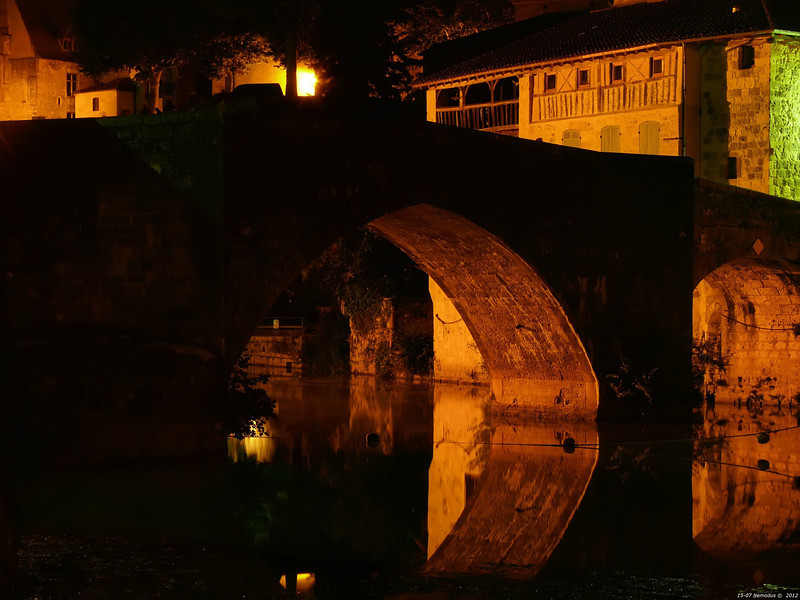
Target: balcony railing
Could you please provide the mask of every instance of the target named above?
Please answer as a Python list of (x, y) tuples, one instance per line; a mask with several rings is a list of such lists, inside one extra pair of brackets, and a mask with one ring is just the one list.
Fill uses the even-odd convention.
[(473, 105), (464, 107), (448, 108), (438, 108), (436, 112), (437, 123), (448, 125), (481, 130), (500, 130), (518, 128), (519, 124), (519, 100)]
[(588, 89), (536, 95), (533, 99), (533, 120), (547, 120), (563, 118), (571, 118), (643, 108), (659, 105), (676, 104), (679, 100), (676, 76), (665, 76), (660, 78)]

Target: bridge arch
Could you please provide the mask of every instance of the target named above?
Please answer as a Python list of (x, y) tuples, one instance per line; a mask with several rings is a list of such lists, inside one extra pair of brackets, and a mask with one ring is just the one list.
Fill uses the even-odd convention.
[(777, 404), (793, 398), (800, 392), (800, 295), (800, 265), (783, 259), (771, 258), (736, 259), (715, 269), (696, 285), (693, 295), (694, 368), (698, 376), (702, 374), (701, 390), (705, 394), (712, 393), (718, 398), (737, 400), (753, 399), (770, 404)]
[(587, 418), (595, 418), (598, 406), (598, 383), (585, 349), (562, 307), (540, 275), (526, 262), (498, 238), (479, 226), (454, 213), (422, 204), (389, 213), (369, 222), (368, 228), (384, 237), (412, 258), (445, 293), (463, 319), (486, 363), (498, 408), (508, 411)]

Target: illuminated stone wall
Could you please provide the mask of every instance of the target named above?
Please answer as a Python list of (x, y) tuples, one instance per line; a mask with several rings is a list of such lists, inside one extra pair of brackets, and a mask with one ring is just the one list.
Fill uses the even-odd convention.
[(795, 44), (783, 43), (772, 43), (771, 48), (771, 84), (769, 101), (770, 109), (770, 145), (772, 152), (770, 163), (770, 180), (769, 193), (794, 200), (800, 200), (800, 50)]
[[(76, 94), (75, 99), (75, 112), (76, 118), (96, 118), (126, 115), (133, 115), (135, 111), (135, 95), (131, 91), (111, 89), (106, 89)], [(95, 111), (93, 103), (96, 98), (98, 102), (98, 107)]]
[(370, 375), (377, 375), (381, 366), (385, 368), (384, 375), (389, 373), (394, 324), (394, 312), (391, 299), (384, 299), (376, 315), (369, 319), (364, 317), (356, 319), (350, 318), (350, 369), (353, 374)]
[(67, 113), (75, 113), (74, 96), (67, 96), (67, 73), (76, 74), (78, 89), (90, 84), (90, 78), (80, 73), (76, 62), (42, 59), (34, 47), (16, 3), (3, 1), (4, 8), (0, 13), (0, 28), (7, 27), (9, 36), (0, 41), (0, 120), (26, 120), (36, 118), (66, 118)]
[(414, 375), (425, 376), (429, 373), (415, 373), (414, 368), (418, 365), (410, 365), (405, 355), (406, 343), (414, 344), (424, 337), (429, 338), (431, 334), (431, 306), (428, 300), (401, 298), (385, 298), (375, 315), (371, 317), (357, 316), (350, 316), (350, 372), (359, 375), (378, 375), (387, 379), (413, 379)]
[[(762, 38), (751, 42), (754, 63), (748, 68), (741, 67), (741, 42), (729, 44), (725, 49), (727, 60), (727, 71), (726, 83), (730, 122), (728, 137), (728, 148), (729, 156), (737, 159), (737, 178), (729, 180), (731, 184), (758, 192), (770, 193), (770, 69), (770, 50), (776, 44), (767, 44)], [(724, 107), (717, 106), (718, 111)]]
[(696, 367), (703, 371), (703, 390), (716, 394), (717, 401), (751, 401), (768, 404), (789, 403), (800, 391), (800, 338), (795, 333), (795, 328), (800, 322), (800, 270), (788, 261), (750, 259), (727, 264), (707, 276), (694, 290), (694, 330)]
[(0, 120), (26, 120), (38, 117), (50, 119), (67, 117), (67, 113), (75, 113), (75, 96), (66, 96), (67, 73), (77, 74), (79, 87), (91, 84), (91, 80), (84, 75), (80, 74), (76, 63), (36, 58), (7, 60), (7, 83), (0, 85)]
[[(800, 475), (800, 457), (796, 452), (800, 439), (796, 416), (786, 407), (752, 411), (717, 402), (714, 408), (705, 407), (703, 425), (696, 442), (697, 454), (692, 470), (693, 527), (694, 540), (702, 550), (715, 557), (745, 560), (771, 556), (776, 558), (787, 552), (797, 551), (800, 534), (800, 493), (792, 478)], [(761, 432), (785, 429), (790, 429), (770, 434), (768, 443), (760, 444), (755, 436)], [(761, 460), (768, 461), (768, 470), (761, 470), (756, 467)], [(725, 441), (713, 441), (721, 436)]]
[(248, 373), (276, 377), (299, 377), (302, 371), (302, 358), (303, 332), (302, 328), (296, 329), (271, 330), (267, 328), (259, 328), (250, 339), (244, 353), (250, 358), (249, 362)]
[(699, 86), (700, 117), (699, 122), (699, 154), (695, 159), (697, 176), (711, 181), (727, 183), (728, 143), (730, 120), (727, 92), (727, 61), (725, 47), (719, 44), (704, 44), (699, 46), (698, 53), (700, 65), (698, 71), (699, 83), (691, 82)]
[(429, 277), (429, 289), (433, 306), (434, 379), (438, 381), (446, 381), (458, 383), (489, 383), (488, 370), (473, 337), (461, 316), (453, 304), (433, 279)]
[(451, 301), (471, 332), (487, 366), (498, 405), (521, 411), (595, 418), (598, 404), (597, 381), (584, 348), (562, 307), (536, 271), (495, 236), (458, 215), (426, 205), (419, 205), (390, 213), (370, 222), (369, 227), (390, 241), (407, 254), (433, 279)]

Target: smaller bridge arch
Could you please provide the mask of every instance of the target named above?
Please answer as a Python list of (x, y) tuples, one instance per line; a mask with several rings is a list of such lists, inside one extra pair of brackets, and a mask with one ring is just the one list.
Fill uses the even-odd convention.
[(381, 216), (368, 224), (369, 228), (387, 239), (413, 259), (446, 294), (464, 320), (487, 365), (494, 394), (500, 408), (549, 415), (595, 418), (598, 406), (598, 383), (583, 345), (563, 309), (539, 274), (497, 237), (459, 215), (427, 205), (416, 205)]
[(703, 373), (702, 389), (705, 394), (712, 393), (718, 398), (737, 400), (756, 399), (772, 405), (790, 400), (800, 393), (800, 335), (800, 265), (787, 260), (774, 258), (737, 259), (714, 270), (698, 283), (693, 294), (693, 335), (695, 342), (694, 360), (696, 370)]

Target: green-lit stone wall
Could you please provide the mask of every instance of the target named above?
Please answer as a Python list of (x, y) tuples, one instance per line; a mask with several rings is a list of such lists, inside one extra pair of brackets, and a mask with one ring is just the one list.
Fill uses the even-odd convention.
[(772, 151), (770, 169), (770, 194), (800, 201), (800, 44), (780, 42), (772, 43), (771, 64), (770, 111), (770, 146)]

